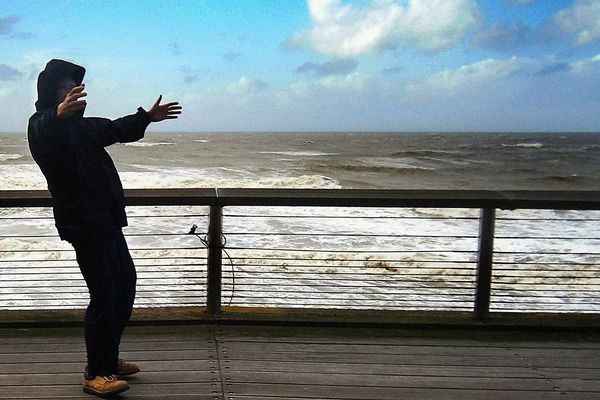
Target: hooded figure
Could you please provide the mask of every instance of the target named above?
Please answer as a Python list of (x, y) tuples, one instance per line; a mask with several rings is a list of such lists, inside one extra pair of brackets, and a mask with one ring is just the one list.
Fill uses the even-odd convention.
[(85, 72), (84, 68), (62, 60), (52, 60), (47, 64), (46, 68), (39, 76), (37, 85), (38, 91), (37, 112), (29, 119), (28, 137), (31, 154), (46, 178), (49, 190), (54, 200), (54, 213), (56, 225), (61, 239), (71, 242), (85, 236), (89, 237), (116, 230), (127, 225), (123, 191), (119, 176), (112, 160), (104, 148), (118, 142), (131, 142), (143, 138), (145, 130), (151, 121), (148, 115), (143, 109), (139, 108), (137, 113), (113, 121), (103, 118), (83, 118), (83, 109), (64, 119), (57, 118), (57, 106), (63, 99), (57, 99), (57, 86), (64, 77), (71, 77), (77, 86), (81, 85)]
[(83, 67), (61, 60), (51, 60), (38, 77), (36, 111), (30, 118), (27, 133), (31, 154), (44, 175), (54, 202), (53, 207), (56, 226), (61, 239), (69, 241), (75, 249), (77, 261), (90, 293), (90, 301), (85, 318), (85, 335), (88, 360), (83, 385), (83, 391), (100, 396), (108, 396), (128, 389), (127, 381), (115, 379), (115, 375), (129, 375), (139, 372), (139, 366), (118, 359), (121, 336), (130, 318), (135, 297), (136, 271), (121, 229), (127, 225), (123, 188), (113, 161), (104, 148), (118, 142), (130, 142), (142, 139), (149, 123), (176, 118), (181, 113), (177, 101), (161, 105), (161, 95), (148, 112), (139, 107), (136, 113), (115, 120), (83, 117), (86, 104), (83, 80), (86, 71)]

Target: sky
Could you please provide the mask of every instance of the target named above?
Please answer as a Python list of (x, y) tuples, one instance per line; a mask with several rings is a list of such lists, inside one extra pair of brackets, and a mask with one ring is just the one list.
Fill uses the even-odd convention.
[(151, 125), (151, 131), (420, 131), (427, 132), (600, 131), (600, 0), (282, 0), (64, 1), (0, 0), (0, 132), (24, 132), (35, 103), (37, 76), (51, 58), (64, 59), (86, 67), (87, 116), (115, 118), (134, 112), (140, 106), (148, 109), (161, 93), (166, 101), (179, 101), (184, 108), (180, 119)]

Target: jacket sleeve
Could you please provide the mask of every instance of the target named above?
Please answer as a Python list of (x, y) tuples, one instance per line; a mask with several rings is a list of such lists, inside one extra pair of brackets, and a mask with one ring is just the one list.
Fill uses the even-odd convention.
[(28, 137), (29, 145), (32, 151), (38, 154), (49, 153), (59, 151), (63, 145), (63, 134), (60, 128), (61, 123), (56, 114), (56, 107), (52, 107), (43, 111), (37, 112), (31, 116), (29, 120), (27, 133)]
[(117, 143), (125, 143), (137, 141), (144, 137), (145, 131), (151, 121), (146, 111), (140, 107), (135, 114), (125, 116), (112, 121), (107, 119), (99, 119), (101, 126), (97, 132), (96, 137), (100, 144), (105, 147)]

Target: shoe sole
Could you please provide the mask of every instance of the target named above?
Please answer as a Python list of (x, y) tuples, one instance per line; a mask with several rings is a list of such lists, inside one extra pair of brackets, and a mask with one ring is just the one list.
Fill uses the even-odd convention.
[(89, 387), (83, 386), (83, 391), (86, 393), (98, 396), (99, 397), (104, 397), (102, 398), (113, 396), (117, 394), (121, 393), (129, 389), (129, 385), (128, 385), (114, 391), (108, 392), (99, 392)]

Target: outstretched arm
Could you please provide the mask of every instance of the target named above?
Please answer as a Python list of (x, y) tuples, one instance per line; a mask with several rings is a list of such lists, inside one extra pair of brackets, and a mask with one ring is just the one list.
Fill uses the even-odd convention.
[(181, 107), (178, 102), (171, 102), (161, 105), (160, 103), (162, 99), (162, 93), (157, 100), (148, 112), (147, 112), (151, 122), (157, 122), (162, 121), (166, 119), (176, 119), (181, 113)]

